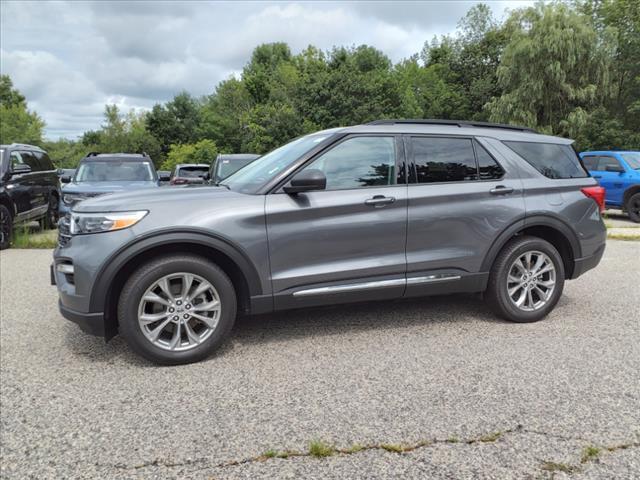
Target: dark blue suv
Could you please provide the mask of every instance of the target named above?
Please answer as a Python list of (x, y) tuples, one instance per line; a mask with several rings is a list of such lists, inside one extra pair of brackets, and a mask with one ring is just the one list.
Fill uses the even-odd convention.
[(605, 203), (607, 207), (625, 210), (633, 222), (640, 223), (640, 151), (590, 151), (580, 153), (585, 167), (606, 191)]
[(65, 176), (61, 177), (62, 189), (62, 197), (60, 203), (60, 215), (62, 216), (68, 213), (75, 204), (85, 199), (110, 193), (153, 188), (160, 186), (160, 180), (150, 157), (145, 154), (108, 153), (104, 154), (89, 153), (80, 163), (73, 177)]

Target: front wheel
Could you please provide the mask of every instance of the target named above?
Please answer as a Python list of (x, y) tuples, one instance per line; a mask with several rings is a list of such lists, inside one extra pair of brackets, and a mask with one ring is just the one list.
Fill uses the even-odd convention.
[(626, 207), (628, 214), (631, 220), (636, 223), (640, 223), (640, 192), (631, 196), (628, 201)]
[(204, 359), (220, 346), (229, 334), (235, 320), (237, 307), (234, 287), (227, 275), (216, 265), (200, 256), (181, 254), (155, 259), (136, 270), (124, 285), (118, 306), (119, 331), (135, 352), (156, 363), (167, 365), (187, 364)]
[(488, 303), (498, 315), (508, 320), (521, 323), (535, 322), (542, 319), (554, 308), (562, 294), (565, 276), (563, 260), (555, 247), (545, 240), (536, 237), (525, 236), (514, 238), (505, 246), (496, 259), (491, 270), (486, 296)]
[(12, 218), (9, 209), (4, 205), (0, 204), (0, 250), (3, 250), (9, 248), (11, 241), (12, 233), (13, 229)]

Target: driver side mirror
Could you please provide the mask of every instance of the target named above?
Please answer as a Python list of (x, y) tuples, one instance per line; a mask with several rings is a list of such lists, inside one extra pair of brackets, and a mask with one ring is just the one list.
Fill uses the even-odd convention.
[(606, 171), (610, 172), (623, 173), (625, 172), (624, 168), (622, 166), (618, 165), (607, 165), (606, 167)]
[(60, 182), (63, 183), (70, 183), (71, 181), (71, 177), (67, 175), (63, 175), (65, 176), (60, 177)]
[(315, 169), (308, 169), (300, 172), (292, 178), (288, 185), (284, 186), (284, 191), (288, 194), (293, 194), (311, 191), (324, 190), (326, 187), (326, 176), (321, 170)]
[(19, 163), (12, 166), (11, 173), (13, 175), (18, 175), (23, 174), (30, 173), (32, 170), (30, 166), (26, 164), (21, 164)]

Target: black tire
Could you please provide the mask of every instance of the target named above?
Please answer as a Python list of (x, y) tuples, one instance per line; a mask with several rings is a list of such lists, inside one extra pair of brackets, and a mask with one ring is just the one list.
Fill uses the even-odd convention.
[(45, 216), (43, 220), (43, 227), (48, 230), (57, 228), (59, 217), (59, 206), (58, 197), (52, 192), (49, 197), (48, 208)]
[(13, 230), (13, 226), (12, 217), (10, 212), (8, 208), (4, 205), (0, 204), (0, 250), (8, 249), (11, 243)]
[(640, 223), (640, 192), (634, 194), (629, 198), (625, 207), (631, 220), (636, 223)]
[[(188, 254), (174, 254), (155, 259), (139, 267), (130, 277), (124, 285), (118, 304), (119, 331), (134, 352), (153, 362), (164, 365), (176, 365), (196, 362), (204, 359), (213, 353), (228, 337), (236, 318), (237, 302), (234, 286), (227, 275), (215, 264), (202, 257)], [(164, 276), (181, 272), (198, 275), (210, 283), (216, 290), (220, 298), (221, 310), (217, 325), (209, 337), (191, 350), (181, 351), (168, 351), (157, 346), (145, 336), (138, 322), (138, 309), (140, 301), (148, 288)]]
[[(491, 269), (488, 285), (485, 295), (488, 304), (497, 315), (507, 320), (519, 323), (529, 323), (541, 320), (555, 307), (563, 291), (565, 276), (564, 266), (562, 258), (554, 246), (539, 237), (521, 236), (513, 239), (505, 245), (497, 257)], [(507, 279), (509, 271), (516, 260), (528, 252), (534, 251), (541, 252), (549, 257), (555, 269), (555, 287), (546, 303), (536, 310), (528, 311), (518, 308), (509, 296), (507, 286)]]

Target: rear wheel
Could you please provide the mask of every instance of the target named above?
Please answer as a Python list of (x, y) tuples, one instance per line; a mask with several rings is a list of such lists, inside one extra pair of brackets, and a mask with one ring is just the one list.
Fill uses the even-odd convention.
[(554, 308), (562, 293), (565, 275), (562, 258), (553, 245), (541, 238), (524, 236), (515, 238), (506, 245), (498, 256), (491, 270), (486, 296), (487, 300), (494, 311), (500, 316), (508, 320), (521, 323), (534, 322), (542, 319)]
[(639, 192), (632, 195), (627, 202), (626, 209), (628, 213), (631, 220), (636, 223), (640, 223), (640, 192)]
[(201, 257), (192, 255), (172, 255), (154, 260), (140, 267), (124, 285), (118, 306), (118, 316), (121, 334), (135, 352), (154, 362), (167, 365), (186, 364), (204, 359), (220, 346), (229, 334), (236, 317), (236, 297), (233, 285), (225, 273), (216, 265)]
[(0, 250), (3, 250), (9, 248), (12, 236), (13, 227), (12, 218), (9, 209), (4, 205), (0, 205)]

